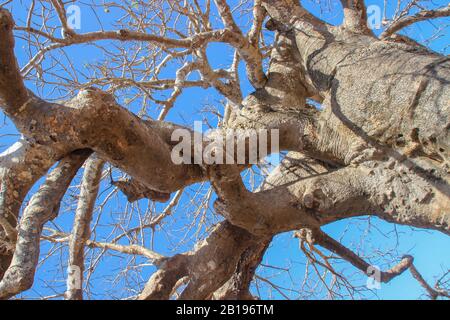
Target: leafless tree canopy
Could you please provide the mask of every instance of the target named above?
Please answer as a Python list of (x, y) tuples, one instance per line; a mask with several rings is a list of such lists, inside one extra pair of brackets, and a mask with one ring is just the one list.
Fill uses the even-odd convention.
[[(293, 231), (310, 267), (331, 298), (356, 295), (358, 288), (335, 268), (333, 260), (344, 259), (363, 275), (371, 268), (369, 260), (324, 232), (321, 227), (343, 219), (366, 216), (375, 217), (396, 224), (438, 231), (450, 236), (450, 59), (402, 34), (402, 30), (427, 19), (439, 26), (450, 14), (450, 6), (437, 6), (425, 1), (399, 1), (395, 14), (383, 16), (381, 34), (377, 36), (369, 26), (367, 8), (363, 0), (315, 1), (321, 11), (331, 6), (345, 17), (340, 25), (330, 24), (295, 0), (215, 0), (95, 1), (91, 3), (57, 0), (11, 0), (0, 3), (0, 107), (22, 136), (0, 156), (0, 299), (9, 299), (32, 287), (37, 269), (43, 260), (60, 255), (61, 268), (68, 268), (67, 286), (56, 288), (54, 298), (79, 299), (92, 296), (90, 281), (105, 255), (119, 255), (126, 266), (96, 272), (108, 272), (115, 279), (125, 279), (128, 299), (254, 299), (250, 286), (255, 281), (285, 295), (285, 290), (256, 272), (273, 237), (284, 232)], [(180, 100), (184, 91), (199, 88), (219, 94), (223, 100), (207, 105), (200, 111), (218, 116), (217, 129), (278, 129), (283, 159), (280, 165), (268, 173), (260, 167), (258, 179), (250, 165), (214, 164), (174, 164), (171, 158), (173, 130), (181, 128), (191, 129), (184, 123), (170, 123), (165, 117), (184, 108)], [(408, 254), (380, 273), (380, 282), (388, 282), (409, 271), (431, 298), (448, 297), (448, 272), (436, 283), (427, 283), (412, 259)], [(77, 3), (97, 17), (95, 30), (73, 28), (66, 7)], [(162, 232), (170, 244), (172, 231), (183, 229), (187, 238), (177, 239), (178, 248), (189, 246), (186, 252), (160, 254), (153, 246), (156, 231)], [(231, 53), (228, 60), (216, 61), (207, 50), (218, 45)], [(78, 46), (95, 53), (95, 57), (81, 64), (72, 50)], [(71, 230), (65, 230), (52, 220), (69, 211)], [(108, 226), (101, 222), (102, 213), (118, 215)], [(112, 10), (116, 20), (106, 26), (102, 17)], [(18, 63), (15, 53), (20, 49), (29, 61)], [(250, 83), (254, 90), (249, 95), (242, 89), (244, 80)], [(27, 16), (16, 16), (18, 7), (27, 9)], [(151, 273), (141, 271), (150, 264), (157, 268)], [(302, 294), (314, 290), (306, 285)], [(257, 185), (249, 187), (247, 182), (255, 180)], [(172, 221), (175, 210), (179, 220)]]

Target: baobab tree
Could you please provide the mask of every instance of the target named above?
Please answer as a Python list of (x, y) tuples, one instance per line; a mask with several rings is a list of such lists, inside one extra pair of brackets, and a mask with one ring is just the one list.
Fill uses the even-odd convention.
[[(7, 1), (0, 7), (0, 106), (22, 137), (1, 155), (0, 234), (0, 298), (9, 299), (32, 287), (43, 242), (64, 245), (67, 249), (68, 284), (64, 294), (66, 299), (83, 299), (83, 287), (95, 266), (95, 261), (85, 268), (87, 250), (95, 248), (124, 255), (143, 256), (158, 268), (145, 279), (145, 286), (133, 288), (137, 299), (253, 299), (250, 287), (264, 255), (274, 236), (284, 232), (294, 232), (310, 262), (328, 270), (334, 279), (351, 290), (351, 283), (333, 269), (323, 251), (349, 262), (358, 271), (371, 274), (371, 263), (323, 231), (323, 227), (341, 220), (363, 216), (377, 217), (388, 222), (450, 234), (449, 165), (450, 139), (450, 59), (401, 33), (405, 28), (422, 21), (449, 17), (450, 5), (437, 6), (423, 1), (398, 1), (397, 11), (383, 19), (383, 31), (377, 35), (368, 25), (367, 9), (363, 0), (342, 0), (333, 5), (343, 16), (342, 24), (333, 24), (312, 13), (297, 0), (213, 1), (109, 1), (90, 5), (92, 12), (117, 10), (116, 29), (76, 30), (66, 9), (69, 4), (59, 0), (29, 0), (26, 18), (17, 19), (14, 10), (22, 1)], [(234, 129), (278, 130), (283, 159), (255, 189), (250, 189), (243, 172), (248, 172), (251, 163), (237, 164), (173, 163), (173, 131), (192, 128), (165, 119), (180, 106), (177, 102), (184, 91), (196, 87), (213, 90), (223, 98), (223, 110), (213, 111), (219, 118), (216, 132)], [(206, 184), (212, 188), (193, 203), (202, 213), (201, 219), (190, 221), (197, 228), (213, 210), (217, 217), (204, 231), (207, 235), (189, 250), (169, 256), (158, 253), (142, 239), (171, 215), (187, 187)], [(147, 210), (138, 226), (130, 227), (125, 218), (113, 226), (114, 236), (105, 242), (90, 238), (99, 222), (93, 221), (95, 208), (105, 207), (110, 198), (98, 205), (99, 193), (108, 188), (127, 197), (130, 205), (147, 198)], [(406, 255), (399, 261), (393, 261), (390, 269), (379, 271), (379, 282), (388, 282), (404, 272), (411, 272), (431, 298), (450, 297), (443, 281), (429, 285), (414, 264), (414, 257)], [(102, 58), (82, 68), (67, 49), (90, 44)], [(217, 68), (207, 48), (218, 43), (232, 50), (231, 60)], [(74, 213), (69, 233), (47, 224), (64, 208)], [(14, 50), (18, 41), (30, 56), (28, 62), (20, 66)], [(242, 89), (242, 83), (247, 80), (254, 89), (247, 95)], [(74, 206), (63, 201), (64, 195), (72, 190)], [(153, 216), (156, 201), (164, 204)], [(268, 139), (268, 148), (276, 142)], [(81, 182), (75, 178), (82, 171)]]

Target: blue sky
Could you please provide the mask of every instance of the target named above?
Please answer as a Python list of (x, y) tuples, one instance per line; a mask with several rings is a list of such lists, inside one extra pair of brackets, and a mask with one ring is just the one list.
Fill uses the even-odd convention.
[[(375, 218), (358, 218), (341, 221), (327, 226), (323, 229), (349, 247), (356, 248), (364, 256), (373, 257), (370, 262), (384, 268), (391, 266), (405, 253), (415, 256), (415, 264), (429, 282), (434, 284), (435, 278), (450, 267), (450, 239), (438, 232), (418, 230), (409, 227), (395, 226)], [(169, 255), (191, 249), (195, 239), (202, 238), (206, 225), (210, 225), (222, 219), (209, 210), (198, 213), (191, 201), (197, 204), (208, 191), (209, 185), (193, 185), (186, 190), (175, 212), (153, 236), (149, 229), (142, 242), (160, 253)], [(89, 250), (87, 260), (89, 264), (99, 264), (91, 279), (91, 298), (103, 298), (111, 295), (120, 298), (133, 295), (133, 289), (139, 290), (136, 283), (147, 279), (155, 269), (142, 258), (133, 258), (107, 253), (99, 259), (99, 250)], [(298, 241), (289, 233), (276, 236), (262, 263), (289, 270), (287, 271), (261, 266), (259, 272), (271, 281), (288, 289), (282, 292), (295, 299), (298, 295), (294, 292), (300, 289), (305, 270), (305, 257), (298, 247)], [(132, 205), (127, 204), (123, 196), (119, 194), (110, 195), (113, 190), (107, 178), (102, 184), (98, 205), (110, 199), (95, 215), (96, 227), (93, 237), (101, 241), (109, 239), (121, 232), (113, 229), (111, 225), (120, 223), (128, 227), (136, 226), (139, 222), (140, 213), (147, 211), (160, 212), (165, 205), (150, 205), (146, 199)], [(29, 297), (56, 295), (64, 291), (64, 270), (68, 252), (64, 246), (56, 247), (44, 242), (42, 246), (42, 258), (53, 249), (57, 254), (43, 261), (36, 276), (35, 286), (23, 295)], [(211, 114), (201, 114), (201, 109), (209, 105), (217, 106), (221, 112), (220, 97), (213, 89), (192, 88), (187, 90), (181, 95), (167, 120), (192, 126), (194, 120), (206, 119), (213, 124), (218, 120)], [(414, 299), (423, 297), (424, 292), (408, 272), (388, 284), (383, 284), (380, 290), (366, 293), (363, 297), (374, 299)], [(80, 75), (80, 83), (85, 78), (81, 75), (92, 71), (87, 64), (104, 59), (101, 51), (91, 45), (72, 46), (64, 50), (71, 59)], [(424, 44), (432, 36), (443, 22), (448, 25), (449, 19), (419, 23), (404, 31), (409, 36)], [(332, 6), (318, 6), (316, 1), (303, 1), (304, 5), (314, 13), (331, 23), (337, 24), (343, 19), (337, 1), (330, 1)], [(50, 227), (58, 226), (62, 231), (70, 232), (74, 213), (72, 197), (76, 189), (70, 189), (64, 201), (65, 205), (57, 220)], [(213, 67), (228, 67), (232, 58), (232, 51), (225, 45), (215, 44), (208, 47), (208, 55)], [(99, 24), (92, 10), (81, 4), (81, 32), (99, 31)], [(2, 152), (17, 139), (15, 128), (5, 118), (5, 125), (0, 128), (0, 145)], [(112, 8), (107, 13), (101, 5), (95, 9), (105, 29), (114, 29), (113, 25), (119, 14), (118, 9)], [(367, 278), (347, 263), (337, 263), (337, 269), (353, 279), (355, 285), (364, 286)], [(18, 25), (24, 25), (29, 1), (14, 0), (10, 7)], [(448, 55), (450, 35), (447, 28), (429, 44), (432, 49)], [(29, 80), (28, 86), (44, 98), (60, 99), (61, 93), (52, 86), (38, 88)], [(16, 51), (19, 63), (22, 67), (29, 60), (24, 41), (17, 39)], [(263, 284), (259, 292), (263, 298), (282, 298), (281, 294)], [(139, 109), (142, 101), (138, 100), (132, 103), (125, 103), (128, 94), (136, 94), (132, 90), (117, 98), (135, 112)], [(242, 90), (244, 95), (251, 92), (252, 88), (246, 79), (241, 65)], [(116, 278), (130, 262), (133, 267), (126, 278)], [(148, 108), (150, 117), (156, 117), (159, 112), (157, 105), (150, 104)], [(173, 78), (175, 66), (169, 65), (163, 74)], [(395, 10), (395, 1), (388, 1), (387, 16)], [(366, 1), (367, 5), (383, 6), (383, 0)], [(112, 48), (116, 43), (103, 41), (99, 44)], [(432, 1), (435, 6), (447, 5), (448, 1)], [(53, 54), (64, 63), (65, 57), (59, 53)], [(129, 44), (118, 44), (124, 48), (131, 48)], [(318, 290), (318, 297), (323, 297), (323, 290)], [(58, 20), (54, 19), (49, 21), (57, 26)], [(74, 184), (80, 183), (80, 172)], [(206, 222), (197, 230), (200, 220)], [(47, 74), (46, 79), (51, 81), (53, 76)], [(170, 92), (163, 92), (160, 97), (167, 96)], [(58, 74), (63, 77), (64, 72), (59, 69)], [(246, 175), (246, 183), (252, 180)], [(260, 181), (260, 177), (256, 176), (254, 181)]]

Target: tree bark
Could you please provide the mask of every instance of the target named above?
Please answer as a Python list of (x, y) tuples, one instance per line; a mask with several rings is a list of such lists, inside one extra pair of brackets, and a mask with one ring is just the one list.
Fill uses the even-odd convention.
[[(104, 160), (131, 176), (130, 180), (114, 182), (132, 202), (145, 197), (158, 201), (168, 201), (171, 193), (198, 182), (210, 181), (217, 195), (214, 208), (226, 219), (215, 227), (207, 239), (190, 252), (156, 260), (159, 270), (150, 278), (139, 299), (170, 299), (181, 278), (188, 281), (179, 299), (250, 299), (250, 283), (268, 245), (276, 234), (304, 228), (317, 231), (323, 226), (341, 219), (364, 215), (374, 215), (390, 222), (434, 230), (450, 235), (450, 188), (449, 184), (450, 120), (450, 59), (416, 45), (397, 42), (393, 34), (405, 26), (428, 17), (449, 16), (448, 8), (433, 14), (428, 12), (396, 22), (380, 40), (367, 28), (365, 1), (343, 0), (344, 22), (339, 26), (329, 25), (311, 14), (295, 0), (260, 0), (255, 4), (253, 28), (245, 36), (236, 23), (226, 1), (215, 0), (216, 5), (224, 26), (224, 30), (208, 30), (184, 39), (172, 39), (123, 30), (79, 35), (67, 29), (70, 36), (61, 42), (63, 46), (105, 39), (146, 41), (164, 48), (180, 48), (193, 50), (197, 60), (178, 69), (172, 96), (166, 103), (159, 120), (143, 120), (117, 103), (111, 94), (92, 87), (85, 88), (69, 101), (54, 104), (37, 97), (26, 89), (14, 54), (13, 19), (8, 11), (0, 8), (0, 105), (25, 137), (0, 156), (0, 298), (8, 298), (32, 285), (39, 249), (39, 236), (44, 223), (50, 219), (70, 182), (87, 155), (93, 152), (102, 160), (90, 161), (86, 170), (70, 246), (70, 262), (82, 268), (84, 259), (84, 245), (89, 242), (89, 225)], [(202, 77), (200, 82), (213, 87), (228, 99), (230, 108), (222, 129), (279, 129), (280, 147), (289, 154), (256, 192), (249, 192), (242, 179), (241, 172), (250, 165), (192, 164), (175, 165), (170, 158), (173, 149), (172, 132), (182, 127), (162, 120), (178, 97), (189, 73), (197, 69)], [(237, 71), (215, 70), (208, 65), (205, 46), (210, 41), (225, 42), (236, 49), (233, 65), (237, 69), (240, 57), (246, 62), (247, 76), (256, 90), (243, 99), (237, 81)], [(277, 35), (265, 74), (258, 36), (266, 13), (270, 18), (266, 26)], [(24, 212), (16, 231), (20, 208), (28, 191), (59, 160), (58, 166), (49, 175)], [(322, 245), (333, 249), (362, 270), (367, 264), (328, 238), (320, 237)], [(411, 259), (390, 270), (397, 275), (412, 266)], [(83, 292), (68, 290), (67, 297), (80, 300)], [(309, 98), (321, 104), (321, 110), (309, 104)], [(41, 201), (49, 206), (45, 211)]]

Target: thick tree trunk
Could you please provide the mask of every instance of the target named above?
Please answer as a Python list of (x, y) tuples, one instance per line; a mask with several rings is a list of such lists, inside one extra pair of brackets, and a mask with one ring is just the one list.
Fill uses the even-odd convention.
[[(212, 70), (202, 70), (205, 79), (229, 99), (230, 104), (242, 104), (233, 110), (223, 127), (253, 129), (280, 129), (280, 148), (292, 152), (255, 193), (248, 191), (239, 174), (246, 166), (230, 165), (173, 164), (171, 133), (181, 127), (162, 121), (144, 121), (117, 104), (110, 94), (88, 87), (70, 101), (56, 105), (37, 98), (24, 87), (13, 52), (12, 18), (6, 10), (0, 9), (0, 104), (26, 138), (1, 156), (0, 239), (0, 280), (0, 297), (7, 297), (31, 285), (38, 252), (33, 238), (32, 262), (25, 262), (26, 272), (12, 270), (23, 260), (28, 233), (17, 236), (16, 228), (20, 207), (28, 190), (52, 165), (61, 160), (58, 166), (25, 210), (23, 223), (31, 220), (38, 234), (57, 206), (63, 194), (46, 195), (60, 184), (66, 186), (86, 157), (77, 159), (68, 170), (65, 165), (80, 149), (95, 153), (103, 160), (90, 164), (85, 179), (92, 180), (94, 199), (84, 193), (73, 234), (86, 244), (89, 235), (88, 228), (103, 162), (107, 161), (131, 176), (132, 181), (116, 183), (132, 200), (148, 196), (165, 202), (171, 193), (198, 181), (210, 181), (218, 196), (214, 209), (227, 219), (218, 225), (204, 242), (191, 252), (158, 261), (159, 270), (151, 278), (139, 299), (169, 299), (180, 279), (187, 277), (188, 281), (180, 299), (251, 298), (249, 287), (256, 268), (273, 236), (281, 232), (305, 228), (314, 230), (338, 220), (354, 216), (374, 215), (391, 222), (435, 230), (450, 234), (449, 154), (450, 150), (450, 59), (419, 47), (376, 38), (366, 27), (364, 5), (361, 1), (345, 1), (345, 23), (338, 27), (328, 25), (309, 14), (297, 2), (289, 0), (259, 0), (255, 16), (266, 10), (270, 18), (268, 28), (277, 32), (267, 75), (262, 74), (261, 56), (254, 43), (238, 32), (224, 1), (215, 1), (227, 29), (219, 34), (221, 40), (227, 39), (246, 62), (250, 80), (257, 90), (240, 102), (240, 95), (216, 79)], [(83, 248), (71, 242), (71, 260), (78, 265), (83, 261)], [(43, 195), (51, 200), (50, 212), (34, 212)], [(187, 39), (169, 44), (195, 47), (199, 40)], [(322, 111), (307, 104), (308, 97), (322, 103)], [(334, 249), (352, 259), (353, 255), (340, 247)], [(408, 260), (398, 269), (402, 272), (413, 263)], [(75, 298), (82, 298), (79, 290), (69, 295)], [(330, 247), (334, 241), (321, 241)], [(166, 41), (154, 36), (151, 41)], [(365, 266), (360, 261), (353, 264)]]

